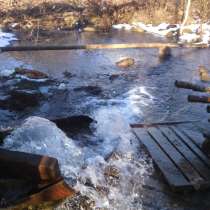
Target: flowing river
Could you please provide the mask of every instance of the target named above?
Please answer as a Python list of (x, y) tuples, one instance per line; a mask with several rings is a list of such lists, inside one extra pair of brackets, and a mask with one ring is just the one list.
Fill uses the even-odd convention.
[[(125, 210), (154, 210), (159, 209), (182, 210), (186, 209), (191, 210), (204, 210), (210, 207), (205, 196), (196, 195), (192, 203), (191, 196), (182, 197), (172, 193), (167, 189), (154, 168), (151, 160), (130, 130), (129, 123), (145, 122), (143, 123), (166, 121), (207, 120), (205, 106), (198, 104), (188, 104), (187, 95), (191, 91), (179, 90), (174, 86), (174, 80), (198, 81), (198, 65), (210, 66), (209, 49), (173, 49), (171, 58), (164, 62), (159, 62), (157, 49), (111, 49), (109, 50), (84, 50), (72, 51), (19, 52), (5, 53), (0, 54), (0, 71), (9, 70), (22, 66), (31, 69), (36, 69), (44, 72), (61, 83), (58, 87), (58, 91), (51, 94), (47, 101), (43, 101), (39, 106), (26, 112), (18, 113), (0, 109), (0, 117), (2, 125), (18, 124), (28, 117), (24, 125), (15, 131), (13, 135), (6, 140), (5, 147), (22, 151), (51, 155), (58, 159), (64, 176), (70, 184), (74, 183), (74, 188), (80, 192), (82, 196), (86, 197), (90, 209)], [(85, 33), (72, 32), (54, 39), (45, 40), (39, 44), (54, 44), (58, 45), (98, 43), (165, 42), (169, 40), (147, 34), (121, 31), (113, 31), (107, 34)], [(49, 117), (60, 117), (78, 115), (83, 114), (90, 116), (97, 122), (92, 125), (92, 133), (68, 137), (52, 123), (45, 119)], [(135, 59), (135, 65), (127, 69), (120, 69), (114, 64), (124, 57), (131, 57)], [(68, 199), (54, 208), (58, 210), (65, 209), (83, 209), (75, 204), (81, 202), (79, 197), (74, 204)], [(29, 45), (27, 41), (17, 41), (15, 45)], [(85, 91), (80, 87), (92, 87), (93, 91)], [(50, 85), (42, 87), (42, 91), (48, 92)], [(203, 206), (198, 204), (203, 202)]]

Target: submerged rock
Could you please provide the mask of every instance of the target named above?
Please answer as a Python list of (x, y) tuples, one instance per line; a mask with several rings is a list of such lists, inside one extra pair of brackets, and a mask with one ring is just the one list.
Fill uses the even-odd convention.
[(120, 171), (116, 166), (110, 165), (112, 166), (108, 166), (105, 168), (104, 175), (107, 176), (112, 177), (118, 179), (120, 178)]
[(8, 109), (18, 111), (22, 111), (28, 107), (33, 107), (39, 105), (41, 98), (42, 100), (42, 95), (39, 91), (19, 90), (13, 90), (8, 93), (10, 94), (4, 97), (1, 97), (0, 102), (0, 107), (4, 109)]
[(93, 86), (89, 85), (91, 86), (85, 86), (79, 87), (74, 89), (74, 91), (84, 91), (92, 95), (100, 95), (102, 92), (102, 88), (101, 88), (97, 86)]
[(121, 60), (117, 62), (116, 61), (116, 65), (121, 68), (127, 68), (134, 65), (135, 64), (135, 60), (132, 58), (125, 58)]

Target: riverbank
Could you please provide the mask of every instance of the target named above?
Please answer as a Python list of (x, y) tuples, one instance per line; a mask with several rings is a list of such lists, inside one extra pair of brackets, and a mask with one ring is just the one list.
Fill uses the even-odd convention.
[[(164, 4), (152, 5), (152, 3), (123, 0), (107, 1), (85, 0), (72, 1), (66, 0), (60, 1), (54, 0), (40, 1), (42, 0), (34, 1), (35, 0), (29, 1), (27, 0), (15, 1), (8, 0), (0, 2), (0, 27), (6, 31), (10, 31), (27, 34), (26, 39), (39, 36), (49, 36), (56, 34), (55, 31), (83, 30), (86, 31), (109, 31), (113, 25), (125, 23), (131, 24), (135, 22), (141, 22), (148, 24), (158, 25), (161, 23), (166, 22), (172, 24), (180, 23), (183, 15), (183, 8), (181, 4), (179, 9), (175, 7), (174, 3), (170, 2)], [(189, 18), (190, 23), (195, 20), (193, 11)]]

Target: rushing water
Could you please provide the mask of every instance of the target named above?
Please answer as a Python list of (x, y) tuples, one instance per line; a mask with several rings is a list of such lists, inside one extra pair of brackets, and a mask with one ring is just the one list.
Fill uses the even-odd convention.
[[(42, 102), (40, 107), (21, 114), (0, 110), (1, 121), (6, 124), (18, 122), (28, 118), (21, 127), (16, 130), (12, 135), (6, 139), (5, 147), (17, 150), (42, 154), (47, 154), (55, 157), (59, 160), (63, 174), (67, 180), (74, 188), (94, 202), (93, 209), (128, 210), (139, 210), (144, 209), (143, 204), (144, 199), (143, 186), (153, 170), (152, 164), (141, 149), (139, 143), (130, 131), (129, 123), (142, 122), (155, 122), (167, 120), (181, 120), (204, 119), (205, 111), (203, 105), (191, 105), (187, 103), (186, 95), (190, 91), (178, 90), (174, 87), (174, 81), (178, 79), (193, 81), (198, 80), (198, 73), (197, 69), (199, 65), (210, 66), (209, 49), (198, 50), (192, 49), (174, 49), (172, 58), (164, 62), (159, 62), (157, 49), (125, 49), (120, 50), (71, 51), (16, 53), (6, 53), (0, 55), (0, 71), (13, 69), (18, 66), (22, 66), (43, 71), (62, 82), (62, 88), (47, 100)], [(147, 42), (159, 41), (163, 42), (167, 40), (132, 32), (115, 32), (104, 34), (81, 33), (81, 34), (73, 33), (55, 40), (48, 40), (49, 43), (69, 44), (100, 43)], [(98, 122), (92, 125), (93, 134), (87, 137), (89, 141), (82, 143), (85, 139), (70, 138), (45, 118), (81, 114), (91, 115)], [(131, 57), (135, 59), (135, 65), (127, 70), (120, 70), (115, 64), (121, 57)], [(91, 94), (84, 91), (75, 91), (75, 87), (90, 86), (100, 87), (102, 91), (98, 94)], [(67, 201), (56, 208), (65, 209), (71, 202)], [(71, 72), (71, 77), (65, 77), (63, 72)], [(111, 79), (112, 74), (118, 74), (117, 78)], [(114, 170), (116, 175), (111, 174), (107, 171)], [(20, 44), (28, 44), (26, 41)], [(29, 116), (39, 116), (40, 118)]]

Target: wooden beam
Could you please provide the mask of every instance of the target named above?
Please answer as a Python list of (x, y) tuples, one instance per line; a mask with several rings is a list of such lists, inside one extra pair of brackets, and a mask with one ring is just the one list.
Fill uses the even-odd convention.
[(190, 102), (199, 103), (210, 103), (210, 97), (204, 96), (189, 95), (188, 97), (188, 101)]
[(51, 157), (32, 154), (14, 151), (9, 151), (4, 149), (0, 149), (0, 172), (1, 170), (0, 177), (3, 178), (28, 179), (38, 183), (45, 182), (51, 182), (56, 180), (61, 176), (57, 159)]
[(207, 87), (195, 84), (189, 82), (181, 81), (177, 81), (176, 79), (175, 84), (175, 86), (179, 88), (190, 89), (194, 91), (205, 92), (210, 92), (210, 87)]
[(106, 49), (119, 49), (138, 48), (163, 48), (167, 47), (172, 48), (206, 48), (210, 47), (206, 44), (185, 44), (167, 43), (128, 43), (124, 44), (95, 44), (79, 45), (75, 45), (55, 46), (12, 46), (2, 47), (0, 48), (0, 52), (22, 51), (42, 51), (61, 50), (87, 50)]
[(47, 202), (58, 201), (68, 197), (72, 197), (75, 196), (76, 192), (71, 188), (68, 186), (64, 180), (63, 180), (58, 181), (58, 182), (46, 187), (47, 188), (42, 189), (38, 192), (34, 194), (33, 194), (22, 201), (23, 204), (26, 205), (35, 205), (40, 204), (44, 202)]

